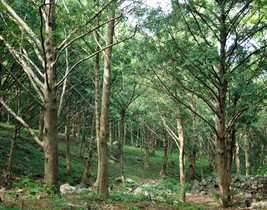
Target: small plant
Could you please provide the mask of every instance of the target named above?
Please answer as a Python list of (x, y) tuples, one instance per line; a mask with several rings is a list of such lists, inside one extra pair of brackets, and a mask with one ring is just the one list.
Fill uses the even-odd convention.
[(20, 208), (15, 206), (5, 207), (1, 207), (0, 205), (0, 210), (19, 210)]
[(265, 160), (266, 160), (264, 165), (260, 166), (257, 171), (257, 174), (263, 175), (267, 173), (267, 157), (266, 155)]
[(128, 210), (137, 210), (140, 208), (137, 207), (132, 203), (128, 201), (124, 201), (123, 204), (123, 209)]

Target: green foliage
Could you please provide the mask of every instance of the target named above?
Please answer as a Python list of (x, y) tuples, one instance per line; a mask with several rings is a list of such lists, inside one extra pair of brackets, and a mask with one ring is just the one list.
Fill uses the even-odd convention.
[(56, 197), (55, 188), (56, 187), (45, 184), (31, 181), (31, 179), (27, 176), (23, 177), (22, 177), (19, 182), (12, 182), (11, 186), (15, 189), (22, 189), (26, 192), (25, 195), (27, 197), (29, 197), (35, 195), (39, 192), (43, 192), (48, 194), (52, 198)]
[(265, 164), (261, 166), (257, 169), (257, 173), (256, 174), (264, 175), (267, 174), (267, 156), (265, 156)]
[(182, 186), (178, 181), (173, 178), (166, 177), (162, 177), (158, 182), (154, 184), (152, 183), (145, 185), (144, 185), (140, 187), (144, 193), (142, 193), (150, 199), (153, 200), (160, 202), (165, 202), (169, 204), (176, 204), (180, 202), (178, 201), (181, 201), (182, 192), (187, 189), (188, 189), (188, 185)]
[(20, 208), (15, 206), (3, 207), (0, 206), (0, 210), (20, 210)]

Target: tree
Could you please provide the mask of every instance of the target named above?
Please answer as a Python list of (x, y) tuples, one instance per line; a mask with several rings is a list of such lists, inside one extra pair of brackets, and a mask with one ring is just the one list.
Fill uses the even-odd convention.
[(100, 124), (98, 144), (98, 168), (97, 179), (95, 183), (94, 182), (94, 187), (98, 193), (105, 196), (105, 197), (109, 197), (108, 184), (108, 160), (107, 153), (108, 131), (108, 112), (110, 92), (110, 80), (111, 68), (112, 48), (114, 32), (115, 20), (114, 21), (115, 12), (114, 7), (110, 12), (109, 17), (113, 20), (108, 23), (106, 42), (107, 49), (104, 52), (104, 66), (103, 81), (102, 96), (101, 111)]
[[(234, 96), (242, 87), (238, 81), (240, 75), (245, 76), (247, 84), (254, 83), (258, 76), (264, 72), (262, 65), (264, 61), (263, 57), (266, 47), (266, 40), (262, 40), (259, 36), (266, 28), (266, 24), (264, 24), (264, 14), (265, 10), (261, 10), (261, 6), (257, 2), (247, 1), (217, 1), (184, 1), (181, 3), (178, 1), (173, 1), (173, 10), (171, 14), (163, 16), (155, 12), (151, 12), (151, 17), (146, 24), (146, 30), (150, 32), (148, 36), (155, 40), (152, 48), (154, 52), (160, 52), (161, 56), (156, 57), (157, 62), (150, 61), (147, 67), (154, 71), (158, 80), (172, 98), (195, 114), (208, 125), (213, 132), (216, 161), (216, 166), (218, 174), (218, 181), (221, 201), (224, 207), (230, 206), (230, 202), (229, 185), (230, 187), (232, 161), (235, 139), (230, 134), (234, 127), (235, 123), (242, 114), (256, 103), (260, 103), (263, 98), (261, 92), (266, 88), (266, 84), (260, 87), (259, 91), (254, 90), (254, 94), (259, 96), (251, 100), (249, 104), (242, 104), (240, 100), (246, 100), (251, 99), (252, 90), (244, 94), (237, 101), (231, 100)], [(202, 107), (194, 107), (191, 101), (191, 95), (195, 96)], [(175, 88), (183, 91), (184, 95), (176, 95)], [(154, 23), (151, 18), (159, 20)], [(236, 106), (236, 111), (232, 111), (234, 106)], [(175, 80), (176, 85), (172, 85)]]
[[(57, 90), (66, 79), (80, 64), (93, 57), (100, 52), (111, 47), (113, 44), (103, 47), (97, 52), (92, 52), (88, 55), (80, 57), (79, 54), (75, 57), (64, 75), (60, 79), (56, 66), (61, 61), (62, 53), (69, 47), (75, 45), (76, 48), (81, 47), (76, 43), (89, 35), (97, 29), (104, 26), (118, 17), (103, 20), (99, 25), (95, 26), (94, 21), (96, 17), (100, 16), (103, 11), (110, 5), (112, 1), (103, 3), (95, 13), (90, 12), (90, 18), (82, 19), (82, 23), (79, 26), (71, 24), (73, 20), (72, 18), (64, 22), (66, 33), (62, 38), (60, 33), (56, 28), (56, 8), (58, 3), (54, 1), (46, 0), (39, 6), (31, 2), (28, 4), (32, 10), (22, 11), (30, 13), (32, 18), (40, 13), (40, 22), (34, 21), (35, 25), (30, 29), (30, 20), (26, 19), (25, 22), (15, 10), (17, 5), (15, 2), (13, 7), (4, 0), (1, 0), (0, 8), (3, 13), (5, 27), (7, 32), (0, 35), (0, 41), (12, 55), (16, 61), (23, 69), (35, 91), (33, 95), (29, 89), (24, 88), (27, 92), (43, 110), (43, 137), (42, 141), (35, 133), (32, 128), (24, 119), (11, 109), (1, 96), (0, 102), (21, 124), (29, 130), (34, 139), (44, 150), (45, 162), (45, 166), (44, 179), (46, 183), (57, 185), (58, 179), (58, 160), (57, 121), (58, 117)], [(21, 34), (21, 42), (14, 42), (18, 37), (14, 29)], [(84, 6), (78, 2), (71, 8), (75, 9), (81, 8)], [(12, 27), (14, 25), (17, 27)]]

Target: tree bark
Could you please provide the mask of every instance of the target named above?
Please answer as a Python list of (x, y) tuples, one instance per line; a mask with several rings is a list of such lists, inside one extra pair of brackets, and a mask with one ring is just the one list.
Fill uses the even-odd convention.
[(185, 186), (186, 182), (185, 173), (185, 164), (184, 143), (184, 134), (182, 120), (181, 116), (180, 109), (181, 108), (177, 107), (177, 127), (179, 142), (179, 163), (180, 179), (180, 183), (182, 186), (182, 201), (185, 202)]
[(168, 158), (167, 153), (168, 149), (167, 138), (167, 132), (165, 127), (164, 126), (163, 135), (163, 154), (162, 169), (160, 175), (162, 176), (166, 176), (167, 174), (167, 162)]
[(81, 183), (87, 185), (89, 184), (89, 179), (88, 179), (90, 172), (90, 168), (92, 164), (93, 150), (94, 139), (95, 123), (95, 112), (94, 114), (92, 124), (91, 135), (89, 144), (88, 155), (86, 165), (82, 176)]
[(148, 143), (146, 136), (144, 141), (143, 139), (144, 143), (144, 169), (148, 169), (150, 167), (149, 164), (149, 141)]
[(65, 136), (66, 140), (66, 165), (65, 174), (68, 175), (70, 174), (71, 166), (71, 161), (70, 144), (70, 112), (69, 114), (70, 110), (70, 103), (68, 103), (68, 105), (69, 109), (67, 114), (66, 115), (66, 122), (65, 126), (66, 130)]
[(240, 142), (236, 141), (236, 152), (235, 156), (236, 168), (236, 175), (240, 175), (241, 170), (240, 159), (240, 148), (239, 143)]
[(190, 149), (188, 157), (189, 161), (189, 169), (191, 184), (196, 178), (196, 143), (197, 139), (196, 132), (196, 116), (193, 112), (192, 114), (192, 124), (193, 134), (192, 138), (190, 142)]
[(114, 151), (113, 150), (113, 141), (112, 128), (112, 124), (110, 121), (109, 126), (109, 131), (110, 145), (110, 152)]
[[(105, 50), (104, 57), (104, 74), (103, 78), (102, 101), (101, 110), (100, 129), (100, 133), (98, 147), (98, 168), (97, 181), (94, 186), (98, 193), (106, 197), (109, 197), (108, 184), (108, 159), (107, 152), (108, 130), (108, 112), (110, 92), (110, 83), (111, 65), (112, 51), (112, 47), (110, 47)], [(114, 27), (115, 23), (114, 19), (108, 23), (106, 46), (111, 46), (113, 43)], [(115, 16), (113, 11), (109, 18), (111, 19)]]
[(244, 144), (245, 160), (246, 172), (246, 176), (249, 176), (250, 174), (250, 165), (249, 152), (250, 148), (249, 150), (249, 141), (247, 135), (248, 134), (244, 134)]
[(45, 157), (45, 166), (44, 177), (45, 183), (51, 184), (58, 185), (58, 143), (57, 134), (58, 136), (57, 127), (57, 97), (56, 92), (57, 88), (56, 84), (57, 74), (55, 62), (56, 58), (55, 31), (55, 5), (54, 1), (50, 0), (45, 0), (45, 4), (43, 8), (45, 12), (43, 12), (46, 17), (45, 26), (45, 32), (46, 36), (44, 44), (45, 56), (45, 79), (43, 93), (44, 91), (44, 123), (43, 138), (44, 144), (43, 148)]
[(84, 112), (83, 121), (82, 134), (81, 141), (79, 147), (80, 152), (79, 153), (80, 158), (84, 158), (84, 146), (86, 138), (86, 115)]
[(122, 180), (123, 185), (124, 183), (124, 178), (125, 180), (124, 171), (124, 166), (123, 149), (124, 139), (124, 135), (125, 129), (124, 131), (125, 123), (125, 118), (126, 112), (123, 110), (121, 110), (120, 116), (121, 114), (121, 119), (119, 129), (120, 133), (119, 131), (118, 142), (118, 147), (120, 163), (120, 173)]
[(9, 179), (12, 172), (12, 168), (13, 158), (14, 150), (16, 142), (17, 137), (19, 136), (20, 129), (20, 125), (18, 122), (15, 126), (12, 140), (11, 142), (9, 155), (8, 160), (8, 164), (7, 169), (8, 177), (7, 176), (5, 182), (8, 182), (8, 179)]

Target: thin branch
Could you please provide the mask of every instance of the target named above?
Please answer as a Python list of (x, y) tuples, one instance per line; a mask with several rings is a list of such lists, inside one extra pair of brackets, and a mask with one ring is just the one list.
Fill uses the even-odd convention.
[(29, 132), (37, 144), (41, 146), (42, 148), (44, 145), (44, 144), (38, 137), (35, 133), (33, 129), (19, 116), (1, 99), (3, 98), (0, 98), (0, 102), (11, 115), (25, 127)]
[(41, 48), (41, 43), (40, 41), (35, 34), (31, 29), (17, 14), (9, 4), (7, 4), (5, 0), (1, 0), (2, 3), (12, 17), (15, 19), (16, 23), (20, 25), (30, 36), (34, 41), (35, 44), (37, 45), (40, 50)]
[(96, 55), (101, 52), (102, 52), (107, 49), (111, 47), (119, 44), (134, 37), (137, 31), (137, 27), (136, 26), (134, 33), (130, 36), (123, 39), (117, 42), (106, 46), (90, 55), (78, 61), (70, 68), (68, 72), (57, 84), (57, 86), (61, 85), (61, 84), (71, 73), (75, 68), (83, 62), (87, 60), (88, 60)]
[(43, 104), (31, 93), (29, 89), (24, 86), (12, 72), (10, 71), (0, 62), (0, 63), (5, 70), (6, 72), (7, 70), (8, 74), (10, 74), (15, 81), (22, 87), (25, 92), (27, 92), (27, 94), (29, 94), (34, 100), (35, 101), (39, 104), (39, 106), (43, 107)]

